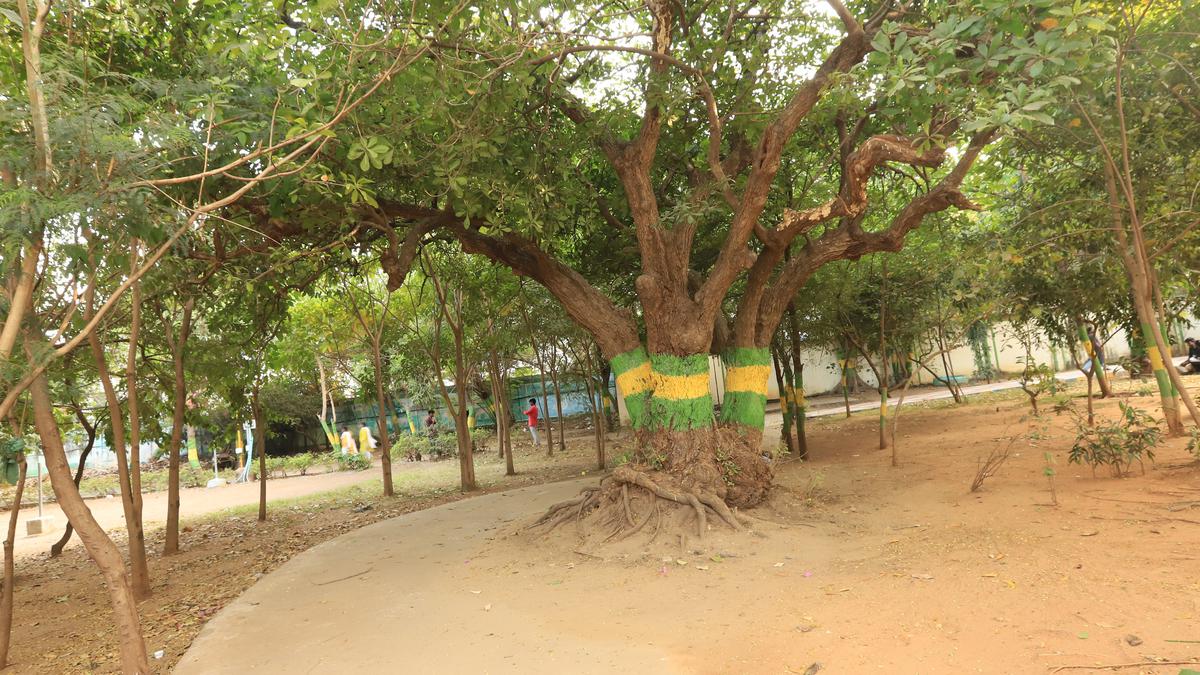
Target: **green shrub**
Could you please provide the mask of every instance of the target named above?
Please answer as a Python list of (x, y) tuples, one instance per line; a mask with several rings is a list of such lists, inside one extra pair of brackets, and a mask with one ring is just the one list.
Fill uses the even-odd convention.
[(311, 453), (305, 453), (288, 456), (285, 462), (285, 469), (301, 476), (305, 476), (310, 468), (316, 463), (316, 457)]
[(391, 451), (392, 458), (398, 461), (411, 457), (415, 459), (418, 455), (423, 458), (435, 460), (455, 456), (457, 452), (457, 446), (456, 437), (452, 434), (441, 434), (435, 437), (407, 434), (399, 437), (392, 446)]
[(348, 455), (350, 454), (344, 454), (339, 451), (331, 451), (325, 455), (324, 459), (326, 463), (337, 466), (338, 470), (343, 471), (349, 470), (358, 471), (369, 469), (371, 465), (370, 461), (362, 454)]
[(1193, 428), (1190, 439), (1186, 447), (1189, 453), (1200, 463), (1200, 428)]
[(1090, 427), (1081, 419), (1077, 421), (1077, 437), (1069, 455), (1069, 463), (1084, 463), (1090, 466), (1094, 476), (1097, 466), (1108, 466), (1114, 477), (1119, 477), (1128, 471), (1135, 459), (1144, 468), (1143, 458), (1154, 460), (1153, 448), (1161, 441), (1162, 433), (1154, 419), (1146, 413), (1121, 401), (1120, 406), (1121, 416), (1114, 421)]

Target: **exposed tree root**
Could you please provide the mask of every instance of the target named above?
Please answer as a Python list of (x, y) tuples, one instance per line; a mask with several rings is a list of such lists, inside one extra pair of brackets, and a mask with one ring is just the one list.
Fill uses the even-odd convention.
[[(548, 534), (566, 522), (578, 523), (584, 536), (600, 530), (602, 542), (622, 541), (644, 530), (652, 520), (655, 524), (649, 541), (655, 540), (663, 527), (663, 520), (671, 511), (663, 511), (659, 502), (671, 502), (684, 508), (695, 517), (698, 536), (703, 538), (713, 517), (735, 531), (744, 532), (746, 528), (738, 516), (715, 491), (684, 487), (667, 475), (625, 465), (618, 468), (597, 487), (587, 488), (578, 496), (552, 506), (527, 529), (542, 534)], [(646, 507), (635, 506), (646, 502)]]

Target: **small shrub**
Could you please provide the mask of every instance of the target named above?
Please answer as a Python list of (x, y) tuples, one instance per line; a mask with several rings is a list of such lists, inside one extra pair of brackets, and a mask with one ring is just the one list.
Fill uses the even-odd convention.
[(364, 455), (358, 454), (353, 455), (343, 454), (339, 451), (332, 451), (326, 455), (326, 462), (337, 466), (338, 470), (345, 471), (349, 470), (358, 471), (365, 470), (371, 467), (371, 463)]
[(1054, 371), (1045, 364), (1030, 364), (1026, 365), (1020, 380), (1020, 386), (1029, 398), (1033, 414), (1039, 416), (1038, 397), (1047, 394), (1054, 395), (1062, 388), (1062, 384), (1055, 375)]
[(1192, 428), (1191, 436), (1186, 448), (1191, 455), (1200, 463), (1200, 428)]
[(493, 435), (490, 431), (478, 428), (471, 431), (470, 434), (472, 442), (472, 447), (476, 449), (476, 451), (483, 451), (487, 446)]
[(301, 476), (305, 476), (310, 468), (316, 463), (316, 457), (311, 453), (305, 453), (289, 456), (285, 460), (285, 469)]
[(1069, 455), (1069, 463), (1084, 463), (1090, 466), (1094, 476), (1097, 466), (1108, 466), (1114, 477), (1119, 477), (1128, 471), (1134, 460), (1138, 461), (1144, 474), (1144, 458), (1154, 460), (1153, 448), (1161, 441), (1162, 433), (1154, 419), (1146, 413), (1121, 401), (1120, 405), (1121, 415), (1117, 420), (1092, 427), (1077, 419), (1077, 437)]

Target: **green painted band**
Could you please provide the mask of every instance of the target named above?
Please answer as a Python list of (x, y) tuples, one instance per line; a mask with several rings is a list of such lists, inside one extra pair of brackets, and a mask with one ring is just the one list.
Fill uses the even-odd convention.
[[(766, 396), (752, 392), (732, 391), (727, 393), (722, 405), (720, 420), (727, 424), (737, 424), (761, 430), (765, 425), (765, 412)], [(785, 417), (790, 418), (790, 412), (785, 412)]]
[(642, 428), (683, 430), (703, 428), (711, 425), (713, 421), (712, 397), (706, 395), (696, 398), (671, 400), (652, 397), (648, 400)]
[(767, 365), (771, 365), (770, 351), (766, 348), (735, 348), (726, 351), (722, 356), (723, 360), (728, 364), (734, 366)]
[(647, 396), (643, 393), (625, 397), (624, 401), (629, 416), (631, 427), (635, 429), (640, 429), (645, 425), (646, 417), (645, 413), (647, 404)]
[(708, 354), (696, 354), (682, 357), (669, 354), (650, 354), (649, 358), (654, 372), (666, 375), (688, 375), (707, 374), (709, 370)]
[(618, 375), (622, 374), (647, 362), (649, 358), (647, 353), (644, 347), (640, 346), (634, 349), (618, 355), (612, 358), (610, 362), (614, 373)]

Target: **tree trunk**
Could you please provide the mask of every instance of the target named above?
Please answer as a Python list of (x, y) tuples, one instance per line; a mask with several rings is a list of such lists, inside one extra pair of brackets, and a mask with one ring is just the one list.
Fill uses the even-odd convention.
[(845, 414), (846, 418), (851, 417), (851, 409), (849, 397), (850, 355), (849, 346), (844, 344), (841, 354), (841, 380), (840, 382), (843, 395)]
[(689, 494), (705, 498), (713, 496), (732, 506), (752, 506), (764, 500), (772, 478), (770, 466), (761, 457), (761, 429), (752, 425), (763, 413), (754, 411), (751, 403), (759, 398), (753, 392), (761, 391), (759, 367), (767, 367), (765, 350), (747, 349), (729, 351), (727, 355), (735, 364), (732, 376), (746, 396), (733, 397), (742, 400), (727, 413), (737, 423), (715, 427), (709, 383), (709, 358), (707, 353), (679, 356), (661, 353), (648, 354), (644, 347), (638, 347), (610, 359), (635, 432), (634, 465), (665, 474), (671, 484)]
[[(556, 346), (550, 346), (554, 355), (550, 362), (550, 371), (552, 384), (556, 397), (556, 410), (559, 428), (559, 437), (558, 446), (561, 451), (565, 452), (565, 420), (562, 408), (562, 398), (557, 367), (559, 359)], [(547, 428), (551, 427), (551, 422), (547, 414)]]
[(164, 332), (171, 348), (174, 374), (174, 381), (172, 431), (168, 447), (168, 493), (167, 514), (163, 555), (179, 553), (180, 466), (179, 452), (181, 448), (184, 430), (187, 399), (184, 356), (191, 327), (191, 320), (194, 303), (194, 299), (188, 299), (184, 305), (179, 332), (172, 339), (169, 325)]
[(799, 320), (796, 314), (794, 303), (789, 303), (787, 311), (788, 323), (787, 334), (791, 345), (792, 375), (788, 399), (792, 412), (796, 437), (797, 457), (805, 462), (808, 458), (808, 450), (806, 432), (806, 411), (803, 373), (804, 369), (801, 344)]
[[(541, 402), (548, 414), (548, 402), (545, 367), (536, 337), (533, 326), (524, 303), (521, 302), (522, 314), (529, 336), (540, 378), (542, 397)], [(547, 456), (553, 456), (553, 428), (547, 418), (546, 429)]]
[(118, 477), (125, 523), (128, 535), (128, 546), (134, 596), (140, 601), (150, 595), (150, 589), (148, 567), (144, 549), (144, 540), (136, 535), (141, 529), (133, 497), (129, 463), (126, 453), (127, 448), (122, 409), (110, 376), (104, 352), (97, 333), (93, 331), (87, 338), (97, 369), (97, 375), (103, 390), (109, 411), (114, 453), (116, 457)]
[(1132, 297), (1134, 306), (1146, 344), (1147, 352), (1159, 391), (1161, 408), (1168, 427), (1168, 433), (1173, 436), (1183, 436), (1183, 428), (1170, 376), (1163, 360), (1165, 346), (1158, 331), (1153, 305), (1153, 297), (1148, 276), (1139, 256), (1131, 247), (1120, 205), (1121, 196), (1117, 189), (1114, 170), (1105, 163), (1106, 187), (1111, 214), (1118, 243), (1117, 248), (1131, 283)]
[(266, 455), (266, 430), (259, 398), (259, 384), (256, 382), (252, 391), (251, 406), (255, 426), (254, 431), (255, 445), (258, 449), (259, 465), (259, 484), (260, 482), (258, 520), (263, 523), (267, 518), (267, 480), (268, 482)]
[(453, 409), (460, 466), (460, 482), (464, 491), (471, 491), (477, 489), (474, 465), (473, 446), (467, 419), (469, 415), (468, 407), (467, 386), (468, 375), (464, 357), (464, 340), (461, 328), (456, 328), (453, 333), (454, 339), (457, 410)]
[(779, 388), (782, 420), (781, 433), (781, 439), (789, 455), (795, 455), (798, 451), (793, 432), (794, 423), (793, 410), (789, 400), (790, 393), (788, 384), (791, 379), (785, 371), (783, 361), (778, 351), (778, 344), (772, 351), (772, 360)]
[(385, 497), (394, 496), (389, 438), (387, 428), (387, 417), (386, 398), (383, 383), (384, 371), (380, 347), (376, 342), (373, 346), (373, 362), (375, 373), (376, 392), (379, 409), (379, 430), (381, 457), (381, 462), (383, 477), (383, 493)]
[(141, 629), (135, 600), (120, 552), (93, 517), (73, 482), (59, 430), (55, 421), (46, 376), (42, 374), (32, 380), (30, 390), (36, 426), (43, 445), (48, 472), (59, 506), (74, 527), (89, 554), (96, 563), (105, 579), (113, 608), (118, 637), (122, 671), (126, 673), (150, 673), (150, 668)]
[(1082, 322), (1077, 322), (1079, 338), (1085, 352), (1092, 363), (1092, 370), (1096, 377), (1097, 382), (1100, 388), (1102, 398), (1111, 398), (1113, 394), (1103, 366), (1102, 347), (1098, 349)]
[[(86, 460), (94, 446), (96, 435), (96, 425), (88, 423), (81, 407), (78, 406), (77, 402), (73, 402), (76, 416), (81, 425), (86, 431), (88, 439), (81, 453), (73, 481), (77, 489), (85, 469)], [(50, 557), (56, 557), (60, 555), (72, 537), (74, 529), (72, 525), (68, 522), (61, 537), (50, 549)]]
[[(142, 294), (141, 284), (138, 280), (131, 287), (131, 303), (130, 326), (126, 368), (127, 403), (129, 422), (129, 477), (132, 502), (132, 529), (128, 531), (133, 587), (138, 601), (148, 598), (152, 591), (147, 561), (143, 521), (143, 500), (141, 483), (140, 430), (140, 411), (138, 398), (137, 367), (138, 345), (141, 326)], [(135, 238), (131, 244), (131, 275), (137, 272), (137, 251), (138, 243)]]
[(4, 542), (4, 557), (3, 586), (0, 592), (0, 669), (6, 668), (9, 664), (8, 657), (10, 648), (13, 619), (15, 571), (14, 546), (22, 498), (26, 480), (27, 463), (23, 455), (19, 458), (18, 476), (12, 508), (10, 512), (6, 538)]
[(876, 371), (880, 395), (879, 420), (879, 448), (883, 450), (889, 448), (889, 440), (887, 432), (888, 408), (888, 361), (886, 325), (887, 306), (886, 302), (887, 280), (886, 257), (882, 265), (882, 279), (879, 333), (879, 358), (880, 366)]

